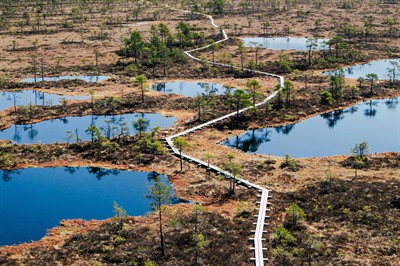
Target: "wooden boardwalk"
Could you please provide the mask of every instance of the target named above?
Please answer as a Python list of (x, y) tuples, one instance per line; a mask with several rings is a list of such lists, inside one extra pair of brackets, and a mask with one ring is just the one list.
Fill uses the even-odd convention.
[[(259, 199), (257, 202), (259, 211), (257, 217), (257, 221), (253, 224), (257, 225), (254, 231), (254, 237), (250, 238), (254, 243), (253, 247), (254, 251), (254, 258), (250, 258), (255, 261), (255, 266), (262, 266), (267, 259), (265, 258), (263, 252), (267, 249), (263, 247), (263, 234), (267, 231), (263, 228), (267, 225), (266, 220), (268, 218), (267, 214), (270, 196), (270, 190), (267, 189), (243, 179), (235, 177), (230, 173), (216, 166), (210, 164), (209, 166), (210, 170), (222, 175), (229, 179), (235, 179), (237, 184), (246, 188), (255, 189), (259, 192)], [(182, 156), (183, 159), (196, 164), (201, 167), (208, 169), (208, 163), (183, 153), (180, 154), (179, 150), (174, 147), (173, 143), (173, 139), (204, 128), (223, 120), (236, 115), (236, 111), (223, 116), (194, 127), (174, 135), (170, 136), (165, 139), (168, 145), (176, 156)], [(205, 60), (202, 60), (192, 55), (191, 53), (209, 48), (213, 45), (226, 41), (228, 37), (225, 30), (221, 30), (223, 38), (215, 43), (199, 48), (191, 50), (185, 52), (186, 55), (194, 60), (204, 62), (215, 65), (239, 69), (273, 77), (278, 79), (282, 89), (284, 85), (284, 77), (278, 75), (250, 69), (238, 67), (226, 64), (217, 63)], [(256, 107), (264, 104), (274, 97), (275, 97), (278, 92), (276, 91), (270, 95), (263, 101), (256, 104)], [(205, 16), (210, 19), (211, 23), (215, 28), (219, 29), (212, 16), (199, 13), (196, 14)], [(244, 112), (253, 107), (251, 106), (239, 110), (239, 113)], [(190, 11), (182, 11), (187, 13)]]

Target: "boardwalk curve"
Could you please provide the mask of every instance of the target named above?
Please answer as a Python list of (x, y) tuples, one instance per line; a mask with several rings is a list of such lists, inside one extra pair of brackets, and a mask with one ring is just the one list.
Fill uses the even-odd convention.
[[(265, 232), (264, 228), (267, 224), (265, 219), (269, 218), (267, 214), (270, 196), (270, 190), (253, 183), (244, 179), (236, 178), (230, 173), (216, 166), (209, 164), (210, 170), (223, 175), (229, 179), (235, 179), (237, 184), (247, 188), (256, 189), (259, 193), (258, 209), (257, 222), (255, 222), (256, 228), (254, 231), (254, 237), (250, 238), (254, 243), (253, 250), (254, 248), (254, 258), (250, 258), (255, 261), (255, 266), (263, 266), (267, 258), (264, 258), (263, 251), (267, 249), (263, 247), (263, 235)], [(173, 139), (201, 129), (233, 116), (237, 113), (236, 111), (223, 116), (207, 122), (184, 131), (168, 137), (165, 139), (168, 145), (176, 156), (182, 156), (182, 158), (190, 162), (193, 162), (204, 168), (208, 168), (208, 163), (190, 156), (184, 153), (180, 154), (179, 150), (173, 146)], [(224, 29), (220, 29), (223, 38), (211, 44), (198, 48), (186, 51), (185, 54), (192, 59), (196, 61), (203, 62), (219, 66), (223, 66), (248, 71), (259, 74), (270, 76), (278, 79), (282, 89), (284, 85), (284, 77), (274, 74), (235, 66), (227, 64), (217, 63), (200, 59), (192, 55), (191, 53), (207, 49), (213, 45), (227, 41), (229, 38)], [(193, 13), (207, 17), (215, 28), (219, 29), (219, 26), (215, 22), (212, 16), (200, 13)], [(261, 102), (255, 105), (256, 107), (264, 104), (274, 97), (275, 97), (278, 92), (276, 91)], [(253, 107), (251, 106), (239, 110), (239, 113), (244, 112)], [(190, 11), (176, 10), (186, 13), (190, 13)]]

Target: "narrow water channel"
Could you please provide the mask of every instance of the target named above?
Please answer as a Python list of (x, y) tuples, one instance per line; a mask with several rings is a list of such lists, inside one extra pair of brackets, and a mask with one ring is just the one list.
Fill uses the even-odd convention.
[(26, 106), (30, 104), (43, 106), (47, 106), (60, 105), (62, 100), (85, 100), (89, 98), (89, 96), (70, 96), (54, 94), (33, 90), (21, 90), (17, 91), (0, 91), (0, 112), (10, 107), (19, 106)]
[(274, 50), (309, 50), (309, 44), (310, 40), (315, 40), (316, 47), (315, 45), (312, 50), (317, 50), (328, 49), (328, 46), (324, 43), (330, 39), (312, 39), (308, 38), (286, 37), (267, 38), (261, 37), (253, 37), (251, 38), (240, 38), (244, 41), (244, 45), (248, 47), (254, 47), (259, 46), (263, 48), (266, 48)]
[(153, 90), (164, 93), (172, 93), (189, 97), (195, 97), (200, 94), (201, 95), (207, 95), (211, 94), (218, 95), (224, 94), (225, 92), (232, 91), (233, 88), (225, 85), (212, 83), (202, 82), (195, 82), (178, 81), (174, 82), (166, 82), (153, 84), (151, 88)]
[(89, 115), (78, 117), (66, 117), (48, 120), (37, 123), (25, 125), (12, 125), (10, 128), (0, 131), (0, 140), (8, 139), (20, 144), (49, 143), (60, 142), (58, 143), (74, 142), (78, 138), (81, 140), (90, 140), (92, 135), (85, 131), (91, 125), (95, 125), (102, 130), (104, 136), (114, 137), (118, 135), (125, 126), (128, 130), (127, 134), (134, 135), (137, 131), (132, 122), (137, 121), (144, 118), (147, 122), (144, 128), (145, 131), (149, 131), (156, 126), (160, 126), (161, 129), (172, 126), (178, 118), (172, 117), (166, 117), (160, 114), (142, 113), (133, 113), (131, 114), (93, 116)]
[(81, 75), (83, 76), (61, 76), (47, 77), (43, 77), (43, 78), (39, 76), (35, 79), (34, 77), (30, 78), (26, 78), (21, 80), (20, 82), (28, 83), (29, 82), (31, 83), (45, 81), (52, 81), (71, 80), (82, 80), (88, 82), (98, 82), (106, 80), (110, 77), (106, 76), (85, 76)]

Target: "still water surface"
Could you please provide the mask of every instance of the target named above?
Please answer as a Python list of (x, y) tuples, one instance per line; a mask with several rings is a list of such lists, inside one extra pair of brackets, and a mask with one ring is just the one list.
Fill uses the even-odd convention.
[[(246, 47), (255, 47), (255, 45), (261, 45), (262, 48), (266, 48), (276, 50), (309, 50), (308, 43), (307, 45), (308, 38), (285, 37), (277, 38), (269, 38), (257, 37), (253, 38), (242, 38)], [(329, 48), (323, 43), (330, 39), (316, 39), (317, 46), (312, 50), (321, 50)]]
[[(86, 220), (95, 219), (104, 219), (114, 216), (113, 205), (114, 200), (125, 209), (128, 215), (135, 216), (144, 214), (150, 210), (150, 200), (145, 197), (148, 192), (148, 187), (157, 173), (153, 172), (143, 172), (123, 171), (89, 167), (63, 168), (29, 168), (10, 171), (0, 170), (1, 177), (0, 184), (0, 245), (9, 245), (32, 240), (38, 240), (46, 234), (46, 230), (58, 225), (62, 219), (82, 218)], [(161, 175), (163, 181), (168, 184), (167, 176)], [(180, 200), (174, 199), (175, 204)]]
[(155, 83), (150, 89), (160, 92), (167, 93), (172, 93), (181, 95), (189, 97), (194, 97), (200, 94), (208, 94), (212, 93), (218, 95), (224, 94), (228, 90), (232, 90), (232, 88), (221, 84), (208, 83), (204, 82), (189, 82), (177, 81), (177, 82)]
[(400, 97), (388, 99), (367, 101), (346, 109), (338, 110), (313, 117), (295, 124), (290, 124), (283, 126), (249, 130), (244, 134), (230, 138), (224, 142), (225, 145), (243, 150), (248, 153), (267, 154), (282, 156), (289, 154), (294, 157), (304, 157), (327, 156), (343, 154), (349, 154), (354, 145), (367, 140), (371, 152), (387, 152), (391, 151), (400, 152), (400, 109), (399, 105)]
[[(42, 79), (41, 77), (37, 77), (36, 80), (36, 82), (45, 81), (52, 81), (71, 80), (82, 80), (88, 82), (98, 82), (106, 80), (110, 77), (107, 76), (57, 76), (53, 77), (45, 77)], [(35, 79), (33, 78), (24, 78), (26, 79), (22, 79), (21, 82), (35, 82)]]
[[(392, 75), (393, 67), (394, 69), (395, 79), (399, 79), (400, 75), (400, 59), (386, 59), (382, 60), (378, 60), (372, 61), (368, 63), (355, 65), (347, 68), (343, 68), (344, 77), (348, 78), (357, 79), (360, 77), (366, 78), (366, 75), (370, 73), (374, 73), (378, 75), (378, 79), (383, 80), (389, 80)], [(322, 73), (329, 76), (332, 75), (337, 75), (338, 71), (335, 70), (331, 71), (326, 71)], [(398, 63), (399, 67), (395, 67), (391, 62)]]
[[(56, 142), (63, 143), (76, 140), (76, 134), (82, 140), (90, 140), (92, 136), (84, 131), (91, 125), (94, 124), (102, 130), (104, 136), (110, 135), (109, 136), (114, 137), (120, 133), (122, 127), (127, 126), (129, 130), (128, 134), (132, 135), (136, 134), (136, 130), (133, 126), (132, 122), (142, 118), (148, 121), (145, 130), (149, 131), (156, 126), (163, 128), (169, 127), (173, 125), (177, 119), (174, 117), (165, 117), (160, 114), (142, 113), (132, 113), (132, 114), (92, 116), (88, 115), (80, 117), (67, 117), (56, 119), (48, 120), (37, 123), (26, 125), (12, 125), (10, 128), (0, 131), (0, 139), (5, 139), (12, 140), (17, 143), (25, 144), (42, 143), (52, 143)], [(73, 137), (68, 138), (72, 133)]]
[(0, 111), (1, 111), (14, 106), (14, 99), (16, 106), (26, 106), (30, 103), (37, 105), (46, 105), (50, 106), (55, 105), (60, 105), (60, 103), (63, 99), (68, 100), (85, 100), (89, 98), (89, 96), (69, 96), (47, 93), (34, 90), (21, 90), (13, 92), (9, 91), (0, 91)]

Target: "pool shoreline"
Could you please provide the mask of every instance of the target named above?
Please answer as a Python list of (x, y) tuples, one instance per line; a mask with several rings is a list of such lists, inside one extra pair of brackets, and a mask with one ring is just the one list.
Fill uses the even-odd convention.
[[(265, 126), (259, 127), (250, 127), (226, 138), (219, 140), (220, 144), (230, 148), (241, 150), (247, 154), (264, 155), (270, 155), (278, 157), (284, 157), (284, 154), (289, 154), (296, 158), (328, 157), (348, 154), (350, 152), (335, 151), (337, 148), (332, 149), (333, 154), (320, 154), (325, 149), (318, 149), (319, 151), (313, 155), (298, 155), (292, 150), (283, 147), (286, 145), (293, 147), (297, 145), (285, 143), (293, 141), (293, 136), (297, 139), (302, 138), (300, 135), (310, 131), (311, 126), (315, 127), (315, 122), (319, 125), (322, 137), (316, 139), (312, 143), (318, 146), (318, 140), (320, 143), (324, 137), (328, 138), (336, 124), (340, 125), (333, 134), (342, 136), (344, 132), (348, 132), (349, 137), (353, 135), (351, 131), (346, 130), (350, 121), (354, 120), (358, 116), (357, 120), (362, 125), (375, 128), (373, 132), (382, 128), (372, 126), (383, 122), (378, 118), (385, 114), (396, 117), (398, 113), (400, 94), (394, 97), (373, 97), (342, 106), (312, 114), (302, 117), (293, 121)], [(374, 153), (400, 152), (396, 150), (386, 149), (382, 142), (376, 147), (370, 147), (377, 149), (370, 152)], [(395, 99), (394, 105), (391, 109), (387, 101), (391, 99)], [(363, 137), (370, 140), (371, 136), (365, 136), (361, 133), (359, 142), (364, 141)], [(310, 134), (303, 135), (307, 144), (308, 143)], [(342, 111), (341, 113), (331, 117), (334, 111)], [(294, 135), (289, 132), (296, 127)], [(373, 114), (369, 114), (368, 110), (374, 110)], [(393, 125), (395, 128), (397, 123), (393, 122), (389, 128)], [(285, 134), (285, 126), (290, 126)], [(379, 119), (375, 122), (369, 122), (372, 119)], [(358, 131), (361, 128), (366, 129), (362, 126), (357, 126)], [(391, 130), (384, 129), (386, 134)], [(385, 120), (383, 127), (389, 122)], [(331, 116), (323, 117), (324, 114)], [(309, 120), (307, 123), (300, 123)], [(271, 132), (273, 137), (270, 140)], [(286, 138), (285, 135), (292, 135)], [(378, 117), (374, 117), (377, 112)], [(346, 147), (349, 151), (351, 147)], [(378, 150), (381, 146), (383, 150)], [(326, 130), (327, 135), (323, 134)], [(331, 144), (327, 138), (328, 144)], [(370, 142), (374, 144), (379, 142)], [(374, 106), (378, 103), (378, 107)], [(332, 120), (332, 124), (328, 123)], [(352, 114), (357, 114), (351, 117)], [(271, 141), (271, 144), (266, 144)], [(392, 108), (398, 108), (393, 110)]]
[[(18, 223), (13, 223), (13, 218), (3, 218), (4, 226), (10, 229), (1, 231), (4, 236), (3, 243), (0, 247), (17, 245), (31, 242), (28, 238), (35, 238), (34, 242), (39, 241), (49, 235), (48, 229), (52, 230), (58, 227), (64, 221), (98, 221), (102, 223), (113, 217), (113, 201), (115, 201), (127, 210), (131, 217), (142, 217), (151, 210), (150, 201), (145, 196), (148, 192), (148, 186), (152, 181), (149, 176), (156, 171), (130, 170), (115, 170), (115, 168), (108, 168), (89, 166), (79, 166), (45, 167), (36, 167), (16, 168), (10, 175), (10, 179), (1, 181), (4, 186), (5, 197), (21, 186), (25, 187), (13, 197), (19, 197), (19, 193), (24, 193), (23, 198), (17, 200), (9, 206), (9, 204), (0, 205), (6, 215), (21, 203), (21, 209), (31, 206), (28, 212), (38, 212), (38, 217), (25, 217)], [(58, 190), (62, 191), (52, 203), (47, 203), (50, 210), (55, 209), (50, 218), (42, 211), (41, 202), (47, 201), (47, 196), (51, 196)], [(168, 175), (157, 172), (171, 189), (174, 196), (173, 204), (184, 202), (176, 195), (174, 186), (169, 180)], [(97, 202), (107, 202), (106, 208), (86, 208), (92, 205), (97, 206)], [(10, 234), (9, 230), (14, 231), (22, 227), (24, 234)], [(71, 193), (77, 197), (72, 201), (65, 197)], [(39, 197), (34, 199), (31, 197), (36, 195), (38, 188), (42, 188)], [(103, 171), (99, 178), (93, 169), (99, 169)], [(39, 224), (27, 227), (25, 226), (36, 220)], [(122, 183), (126, 184), (115, 191), (115, 186)], [(88, 198), (87, 202), (78, 203), (81, 199)], [(25, 234), (30, 231), (30, 236), (26, 238)], [(87, 213), (86, 217), (82, 218), (82, 213)], [(32, 202), (24, 199), (32, 198)], [(60, 209), (60, 205), (66, 207)], [(54, 175), (48, 173), (59, 173)], [(115, 184), (110, 187), (110, 183)], [(23, 236), (25, 240), (19, 238)], [(30, 184), (27, 188), (26, 183)]]

